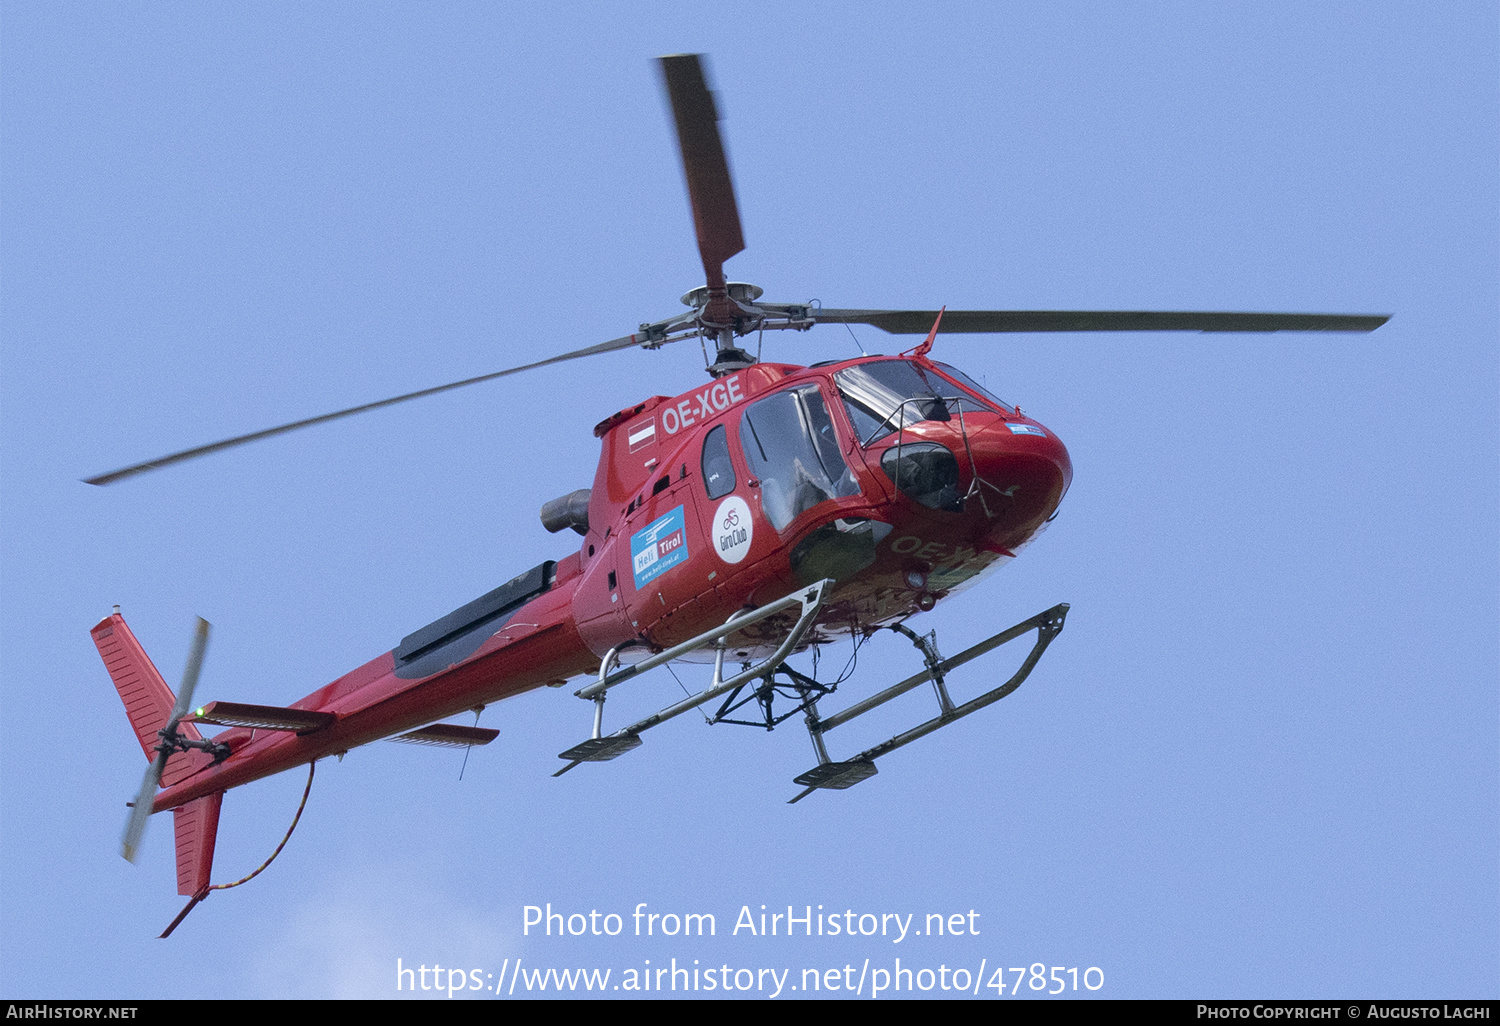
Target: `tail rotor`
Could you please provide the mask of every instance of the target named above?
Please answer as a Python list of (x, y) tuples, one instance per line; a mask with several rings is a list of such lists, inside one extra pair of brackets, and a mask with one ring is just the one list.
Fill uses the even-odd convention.
[(188, 714), (206, 650), (210, 628), (210, 623), (199, 617), (190, 652), (176, 700), (165, 726), (157, 732), (161, 742), (155, 746), (156, 754), (149, 765), (134, 803), (122, 837), (121, 854), (128, 861), (134, 863), (166, 765), (172, 754), (194, 748), (208, 749), (212, 742), (196, 741), (183, 737), (177, 728), (181, 719)]

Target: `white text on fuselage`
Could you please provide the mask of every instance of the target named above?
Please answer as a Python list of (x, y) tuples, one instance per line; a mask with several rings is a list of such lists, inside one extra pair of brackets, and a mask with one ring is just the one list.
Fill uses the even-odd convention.
[[(932, 564), (951, 565), (961, 565), (979, 556), (981, 552), (972, 547), (961, 544), (951, 545), (940, 542), (926, 542), (915, 536), (908, 535), (898, 537), (890, 543), (890, 550), (899, 555), (909, 556)], [(1001, 550), (1000, 554), (1009, 555), (1005, 551)]]
[(661, 418), (663, 429), (670, 435), (695, 424), (729, 408), (733, 404), (743, 400), (738, 375), (734, 375), (689, 398), (682, 399), (674, 406), (667, 407), (662, 411)]

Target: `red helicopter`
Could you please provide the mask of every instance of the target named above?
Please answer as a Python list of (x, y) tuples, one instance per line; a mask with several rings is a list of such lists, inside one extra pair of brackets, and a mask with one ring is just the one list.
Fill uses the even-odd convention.
[[(562, 774), (582, 763), (611, 760), (638, 746), (647, 728), (718, 699), (709, 721), (771, 728), (800, 713), (818, 762), (797, 778), (796, 802), (818, 789), (845, 789), (877, 773), (875, 759), (1005, 697), (1022, 683), (1063, 626), (1069, 606), (1058, 604), (949, 658), (905, 623), (1014, 558), (1053, 518), (1073, 476), (1068, 451), (1053, 432), (929, 353), (939, 332), (1164, 331), (1371, 331), (1388, 319), (1378, 315), (1073, 311), (889, 311), (760, 302), (761, 288), (726, 280), (722, 265), (745, 247), (734, 192), (700, 56), (661, 58), (707, 283), (682, 297), (686, 310), (617, 339), (544, 360), (202, 446), (88, 479), (96, 486), (296, 429), (554, 363), (631, 347), (650, 349), (693, 337), (714, 340), (714, 353), (703, 346), (710, 383), (675, 397), (655, 396), (608, 417), (593, 428), (603, 447), (593, 485), (544, 504), (542, 525), (582, 536), (578, 551), (543, 563), (402, 639), (399, 645), (285, 708), (221, 701), (191, 706), (209, 631), (201, 619), (181, 685), (174, 695), (117, 611), (90, 631), (150, 764), (126, 826), (121, 853), (133, 862), (150, 813), (173, 810), (179, 893), (191, 897), (164, 937), (216, 886), (210, 882), (220, 804), (226, 789), (303, 765), (315, 761), (379, 739), (461, 747), (487, 744), (499, 731), (437, 722), (532, 689), (592, 676), (575, 694), (593, 704), (592, 736), (562, 753)], [(884, 628), (904, 634), (921, 652), (924, 670), (828, 716), (817, 704), (838, 687), (785, 665), (793, 653), (840, 638), (864, 639)], [(738, 344), (748, 335), (776, 329), (805, 330), (822, 323), (864, 324), (926, 339), (900, 356), (866, 356), (807, 367), (761, 362)], [(673, 659), (711, 663), (709, 685), (653, 715), (606, 733), (603, 713), (610, 689)], [(930, 681), (938, 715), (848, 759), (829, 757), (826, 732)], [(956, 667), (1033, 631), (1037, 639), (1014, 676), (970, 702), (954, 704), (943, 678)], [(199, 726), (228, 728), (208, 739)]]

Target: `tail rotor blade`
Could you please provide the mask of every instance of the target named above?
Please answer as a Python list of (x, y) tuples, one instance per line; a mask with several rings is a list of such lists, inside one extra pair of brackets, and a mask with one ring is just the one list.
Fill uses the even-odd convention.
[(198, 616), (194, 637), (175, 704), (169, 720), (168, 729), (175, 732), (178, 721), (190, 711), (193, 694), (199, 678), (211, 627), (207, 621)]
[(192, 698), (201, 670), (211, 626), (200, 617), (197, 624), (187, 663), (177, 698), (163, 733), (162, 743), (147, 769), (122, 836), (121, 854), (129, 863), (135, 861), (167, 762), (173, 750), (169, 741), (176, 735), (178, 723), (191, 707)]
[(140, 789), (135, 800), (122, 837), (121, 854), (129, 862), (134, 862), (152, 809), (154, 799), (169, 753), (164, 750), (158, 752), (147, 770)]

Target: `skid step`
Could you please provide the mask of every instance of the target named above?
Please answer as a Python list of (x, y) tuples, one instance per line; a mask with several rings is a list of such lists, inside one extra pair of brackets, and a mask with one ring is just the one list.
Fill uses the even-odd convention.
[(636, 735), (620, 735), (595, 738), (587, 740), (562, 753), (559, 758), (577, 762), (609, 761), (629, 751), (641, 746), (642, 740)]
[(795, 778), (794, 783), (810, 788), (846, 789), (876, 774), (878, 770), (873, 762), (861, 758), (843, 762), (830, 762), (821, 764)]

